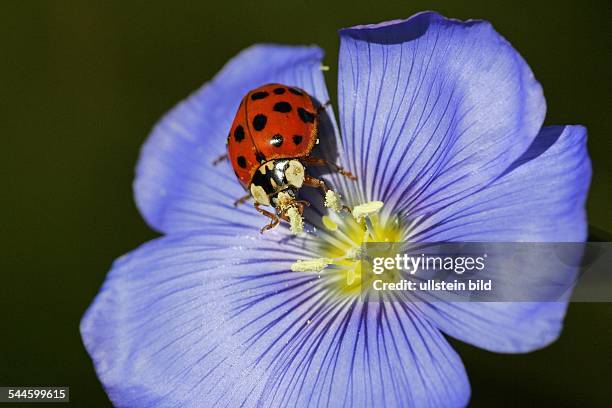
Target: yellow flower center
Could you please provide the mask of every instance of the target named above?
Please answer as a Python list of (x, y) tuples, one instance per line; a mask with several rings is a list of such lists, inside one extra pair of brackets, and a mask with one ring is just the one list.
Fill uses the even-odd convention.
[(315, 273), (319, 274), (319, 278), (326, 280), (326, 284), (339, 293), (346, 295), (359, 295), (362, 282), (362, 262), (368, 262), (367, 258), (364, 253), (364, 243), (393, 243), (400, 242), (402, 238), (402, 229), (398, 219), (394, 217), (383, 216), (380, 212), (383, 207), (383, 203), (379, 201), (374, 201), (355, 206), (351, 211), (345, 210), (336, 210), (340, 206), (327, 206), (334, 209), (322, 218), (323, 229), (317, 230), (316, 251), (321, 257), (308, 260), (298, 260), (290, 267), (294, 271), (299, 271)]

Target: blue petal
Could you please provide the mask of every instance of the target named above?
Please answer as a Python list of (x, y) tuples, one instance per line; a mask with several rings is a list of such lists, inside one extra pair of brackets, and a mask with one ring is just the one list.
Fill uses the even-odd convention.
[(384, 304), (361, 302), (356, 298), (338, 296), (330, 287), (326, 275), (287, 271), (288, 267), (296, 258), (309, 257), (300, 240), (279, 242), (268, 235), (251, 237), (245, 228), (225, 227), (221, 229), (212, 227), (208, 236), (191, 233), (170, 235), (149, 243), (116, 262), (103, 288), (83, 319), (81, 329), (85, 345), (94, 361), (98, 375), (115, 405), (130, 407), (168, 406), (304, 406), (308, 405), (378, 407), (466, 406), (469, 396), (469, 386), (463, 364), (438, 330), (407, 306), (399, 303)]
[(389, 208), (408, 214), (424, 207), (433, 212), (450, 200), (465, 196), (497, 177), (528, 148), (540, 129), (545, 113), (545, 102), (540, 85), (523, 59), (487, 22), (450, 20), (431, 12), (416, 15), (406, 20), (340, 30), (341, 42), (339, 65), (339, 103), (340, 125), (344, 143), (341, 158), (360, 177), (361, 189), (346, 187), (353, 201), (383, 200)]
[(583, 242), (587, 235), (587, 224), (585, 203), (591, 177), (591, 167), (586, 145), (586, 129), (581, 126), (556, 126), (543, 128), (530, 148), (505, 171), (503, 175), (470, 196), (451, 202), (434, 213), (428, 213), (418, 232), (411, 234), (411, 239), (423, 241), (542, 242)]
[(198, 229), (210, 225), (247, 225), (257, 228), (262, 226), (262, 217), (247, 204), (236, 209), (232, 205), (235, 200), (245, 194), (228, 161), (213, 167), (212, 160), (225, 153), (227, 135), (241, 98), (250, 90), (265, 83), (276, 82), (303, 88), (320, 101), (327, 102), (328, 95), (320, 67), (323, 53), (318, 47), (300, 47), (265, 45), (258, 45), (246, 49), (226, 64), (214, 79), (166, 114), (155, 127), (143, 147), (137, 167), (134, 189), (137, 205), (150, 226), (163, 233)]
[[(433, 215), (413, 235), (411, 239), (426, 241), (570, 242), (583, 242), (587, 235), (587, 224), (585, 211), (585, 202), (591, 175), (591, 167), (586, 148), (586, 129), (580, 126), (544, 127), (529, 150), (519, 159), (498, 179), (482, 190), (465, 199), (456, 202)], [(417, 305), (437, 327), (454, 337), (488, 350), (504, 352), (524, 352), (543, 347), (556, 339), (559, 335), (567, 306), (566, 302), (554, 302), (540, 303), (520, 302), (516, 303), (466, 303)], [(538, 270), (539, 275), (547, 273), (552, 281), (572, 276), (562, 274), (557, 270)]]

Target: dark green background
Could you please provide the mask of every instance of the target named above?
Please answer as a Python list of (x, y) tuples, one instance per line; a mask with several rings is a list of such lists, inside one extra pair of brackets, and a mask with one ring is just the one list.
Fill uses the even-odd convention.
[[(173, 2), (115, 1), (111, 2), (3, 1), (0, 5), (0, 112), (2, 180), (1, 197), (0, 330), (0, 385), (69, 385), (74, 406), (104, 406), (109, 405), (77, 332), (80, 317), (98, 289), (113, 259), (154, 236), (134, 207), (131, 186), (138, 149), (160, 115), (215, 74), (226, 61), (244, 47), (256, 42), (317, 43), (327, 51), (328, 83), (335, 96), (338, 40), (335, 29), (350, 25), (402, 18), (424, 9), (434, 9), (454, 18), (487, 18), (522, 53), (543, 85), (548, 100), (548, 124), (584, 123), (589, 128), (589, 147), (595, 172), (588, 204), (590, 223), (612, 232), (610, 211), (612, 171), (610, 112), (610, 10), (607, 2), (457, 1), (295, 1), (273, 2), (202, 1), (197, 5)], [(559, 406), (602, 406), (610, 401), (612, 370), (612, 306), (604, 304), (571, 304), (562, 338), (545, 350), (525, 355), (500, 355), (457, 344), (471, 378), (474, 406), (507, 405), (528, 401)]]

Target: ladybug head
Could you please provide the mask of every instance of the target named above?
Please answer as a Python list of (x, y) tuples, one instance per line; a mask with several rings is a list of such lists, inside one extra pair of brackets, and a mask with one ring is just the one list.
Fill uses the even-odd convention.
[[(298, 159), (279, 159), (269, 161), (261, 165), (253, 178), (250, 188), (251, 193), (255, 201), (260, 204), (282, 209), (281, 207), (287, 205), (287, 200), (297, 200), (298, 192), (302, 186), (305, 178), (305, 170), (303, 165)], [(279, 195), (284, 199), (279, 201)]]

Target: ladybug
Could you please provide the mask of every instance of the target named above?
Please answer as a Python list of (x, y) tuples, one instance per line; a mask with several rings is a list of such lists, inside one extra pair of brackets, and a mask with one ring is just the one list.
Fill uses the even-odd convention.
[[(270, 219), (270, 223), (262, 228), (261, 233), (278, 225), (281, 219), (290, 222), (297, 214), (301, 218), (305, 206), (310, 204), (306, 201), (298, 199), (298, 190), (304, 186), (319, 188), (326, 194), (330, 190), (323, 181), (307, 174), (307, 166), (326, 166), (352, 179), (356, 179), (351, 173), (334, 164), (310, 155), (315, 145), (319, 143), (318, 135), (319, 115), (323, 108), (317, 106), (313, 98), (302, 89), (281, 84), (266, 84), (250, 91), (242, 98), (227, 138), (227, 154), (216, 160), (214, 164), (228, 158), (239, 181), (249, 193), (234, 203), (236, 206), (253, 197), (255, 209)], [(274, 213), (260, 207), (269, 206), (275, 209)]]

